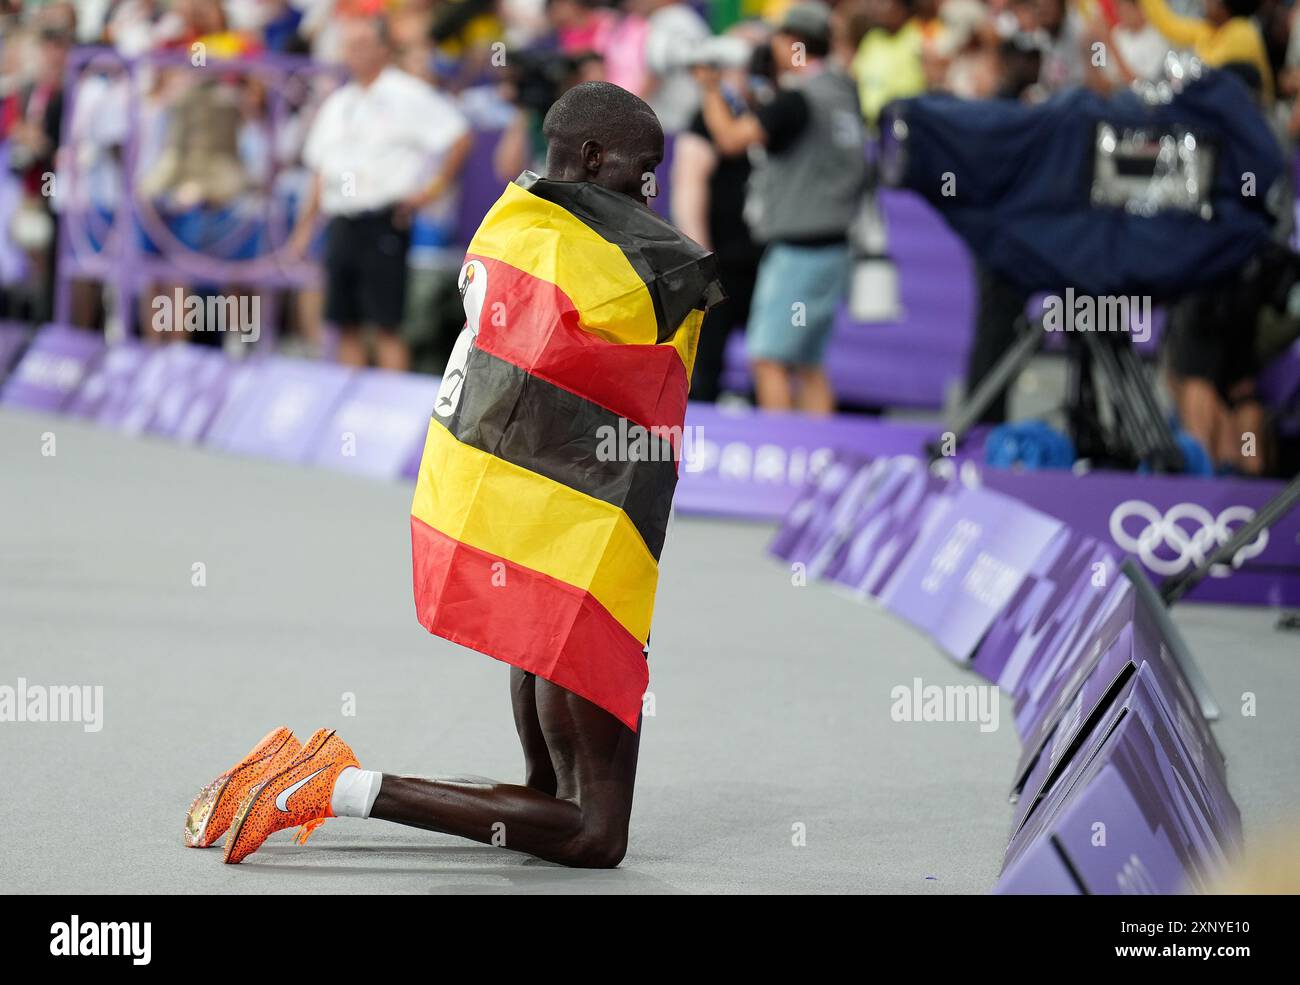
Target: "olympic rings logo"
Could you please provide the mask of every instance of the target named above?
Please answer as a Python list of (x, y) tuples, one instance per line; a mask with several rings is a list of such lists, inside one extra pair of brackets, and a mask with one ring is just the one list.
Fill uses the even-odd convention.
[[(1109, 529), (1115, 544), (1127, 552), (1136, 554), (1148, 569), (1160, 575), (1176, 575), (1203, 562), (1214, 550), (1228, 542), (1233, 532), (1232, 523), (1246, 523), (1255, 516), (1255, 510), (1245, 506), (1229, 506), (1215, 516), (1197, 503), (1180, 503), (1171, 507), (1162, 515), (1155, 506), (1140, 500), (1128, 500), (1115, 507), (1110, 516)], [(1269, 535), (1265, 527), (1254, 541), (1238, 550), (1233, 559), (1233, 567), (1239, 567), (1245, 561), (1260, 555), (1268, 547)], [(1146, 524), (1135, 536), (1126, 528), (1126, 522), (1135, 517)], [(1217, 566), (1212, 574), (1224, 578), (1231, 572), (1224, 566)], [(1175, 557), (1160, 556), (1161, 550), (1175, 553)]]

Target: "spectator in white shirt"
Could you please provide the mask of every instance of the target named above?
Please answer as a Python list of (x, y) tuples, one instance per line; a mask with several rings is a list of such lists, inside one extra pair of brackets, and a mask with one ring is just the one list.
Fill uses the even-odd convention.
[(1137, 80), (1158, 81), (1163, 75), (1164, 60), (1171, 46), (1162, 34), (1148, 22), (1136, 0), (1116, 0), (1115, 6), (1116, 22), (1113, 27), (1097, 12), (1093, 22), (1093, 36), (1104, 44), (1105, 59), (1099, 66), (1103, 89), (1123, 88)]
[(318, 212), (328, 217), (325, 253), (325, 318), (341, 331), (339, 360), (350, 365), (367, 365), (366, 333), (374, 331), (377, 364), (385, 369), (406, 370), (410, 355), (400, 332), (404, 313), (411, 218), (417, 212), (450, 192), (473, 143), (468, 125), (452, 101), (422, 81), (392, 66), (390, 41), (383, 18), (346, 18), (340, 22), (341, 53), (353, 80), (327, 98), (309, 132), (302, 157), (314, 176), (288, 247), (293, 256), (302, 256), (309, 246)]
[(711, 30), (694, 8), (676, 0), (634, 0), (629, 9), (647, 19), (645, 50), (647, 77), (645, 90), (641, 93), (657, 115), (665, 132), (672, 133), (685, 129), (690, 123), (700, 104), (699, 88), (690, 72), (690, 59), (701, 43), (711, 36)]

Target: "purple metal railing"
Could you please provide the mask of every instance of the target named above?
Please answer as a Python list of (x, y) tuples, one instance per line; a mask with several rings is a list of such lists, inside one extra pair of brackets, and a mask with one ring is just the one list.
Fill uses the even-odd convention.
[[(288, 258), (281, 249), (292, 223), (285, 198), (277, 192), (277, 179), (292, 162), (282, 161), (277, 139), (292, 110), (288, 94), (295, 79), (311, 85), (341, 79), (341, 70), (298, 56), (265, 53), (254, 59), (212, 60), (196, 66), (187, 52), (156, 52), (128, 60), (108, 48), (82, 47), (71, 52), (67, 69), (59, 173), (61, 210), (55, 304), (55, 322), (69, 324), (72, 312), (72, 282), (86, 278), (112, 285), (114, 311), (128, 335), (136, 319), (136, 304), (143, 290), (150, 284), (235, 284), (249, 288), (310, 288), (319, 284), (319, 266), (305, 260)], [(240, 203), (229, 228), (204, 250), (195, 250), (174, 232), (156, 206), (137, 192), (141, 151), (142, 85), (153, 73), (177, 69), (220, 81), (257, 79), (265, 94), (269, 171), (262, 185)], [(122, 77), (129, 91), (127, 140), (121, 150), (121, 166), (116, 205), (108, 215), (89, 197), (78, 157), (79, 134), (74, 132), (79, 91), (88, 74), (105, 71)], [(232, 244), (257, 238), (253, 256), (236, 259), (221, 256)], [(153, 256), (142, 245), (144, 235), (157, 247)], [(266, 327), (274, 327), (273, 297), (267, 298), (272, 307)]]

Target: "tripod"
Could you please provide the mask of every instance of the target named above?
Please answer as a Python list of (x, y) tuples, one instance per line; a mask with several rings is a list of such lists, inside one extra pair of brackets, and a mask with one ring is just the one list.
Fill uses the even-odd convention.
[[(1183, 455), (1157, 401), (1149, 376), (1126, 332), (1070, 331), (1066, 335), (1071, 371), (1066, 412), (1070, 434), (1080, 456), (1130, 469), (1144, 463), (1157, 472), (1178, 472), (1183, 470)], [(975, 389), (945, 420), (945, 437), (952, 435), (958, 445), (994, 400), (1004, 392), (1042, 348), (1048, 331), (1039, 318), (1032, 321), (1022, 315), (1017, 321), (1017, 339)], [(938, 437), (926, 445), (932, 461), (944, 456), (943, 439)], [(1102, 420), (1103, 405), (1110, 411), (1111, 426), (1107, 429)]]

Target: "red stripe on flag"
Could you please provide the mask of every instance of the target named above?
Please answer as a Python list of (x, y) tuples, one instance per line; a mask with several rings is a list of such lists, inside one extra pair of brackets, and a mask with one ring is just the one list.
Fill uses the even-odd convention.
[(631, 635), (587, 592), (552, 577), (454, 540), (412, 516), (413, 579), (418, 620), (428, 631), (535, 674), (605, 709), (634, 731), (638, 729), (643, 696), (648, 683), (648, 667), (642, 644)]
[(647, 428), (683, 425), (690, 380), (678, 352), (670, 345), (618, 344), (583, 330), (575, 305), (560, 288), (496, 259), (468, 254), (465, 260), (477, 260), (486, 266), (488, 277), (476, 344), (483, 350)]

